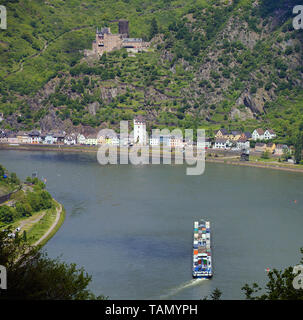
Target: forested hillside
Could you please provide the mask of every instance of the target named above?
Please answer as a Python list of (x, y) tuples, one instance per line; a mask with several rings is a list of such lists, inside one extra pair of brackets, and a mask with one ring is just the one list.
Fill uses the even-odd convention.
[[(108, 0), (66, 1), (14, 0), (5, 2), (8, 12), (8, 30), (0, 30), (0, 110), (4, 115), (3, 127), (14, 129), (29, 129), (35, 127), (45, 130), (60, 128), (70, 131), (80, 131), (84, 128), (117, 127), (120, 120), (130, 120), (137, 114), (144, 114), (148, 120), (149, 126), (216, 129), (222, 127), (233, 129), (251, 130), (257, 126), (272, 127), (276, 130), (281, 141), (291, 143), (297, 131), (303, 128), (303, 97), (302, 30), (294, 31), (292, 24), (292, 8), (298, 1), (286, 0), (282, 1), (240, 0), (236, 1), (172, 0), (135, 0), (113, 1)], [(151, 51), (130, 56), (123, 50), (112, 52), (96, 60), (85, 58), (83, 49), (91, 49), (96, 27), (108, 26), (117, 33), (117, 25), (109, 21), (123, 18), (129, 20), (131, 37), (139, 37), (152, 42)]]

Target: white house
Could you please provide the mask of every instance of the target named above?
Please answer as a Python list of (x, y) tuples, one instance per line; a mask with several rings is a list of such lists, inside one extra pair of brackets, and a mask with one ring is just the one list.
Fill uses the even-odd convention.
[[(103, 140), (104, 142), (102, 144), (104, 143), (108, 145), (112, 145), (116, 146), (120, 145), (120, 135), (118, 135), (112, 130), (106, 130), (106, 131), (102, 136), (103, 136)], [(123, 144), (124, 143), (129, 140), (124, 138), (123, 140)], [(101, 138), (102, 137), (100, 135), (99, 138), (99, 142)]]
[(250, 142), (246, 139), (241, 138), (241, 140), (240, 138), (237, 142), (237, 148), (238, 150), (249, 149), (250, 147)]
[(267, 129), (264, 134), (264, 140), (270, 140), (276, 138), (276, 135), (274, 131), (270, 129)]
[(21, 131), (17, 133), (18, 142), (21, 144), (29, 144), (31, 140), (28, 134), (28, 133)]
[(287, 145), (277, 144), (276, 149), (275, 147), (275, 152), (273, 152), (277, 155), (281, 156), (285, 153), (289, 152), (289, 149)]
[(19, 142), (18, 138), (17, 138), (16, 134), (12, 133), (8, 133), (7, 136), (7, 143), (12, 144), (18, 144)]
[(151, 136), (149, 140), (149, 144), (152, 146), (160, 146), (160, 136), (159, 136), (153, 135), (155, 136)]
[(230, 144), (228, 139), (223, 139), (219, 138), (215, 140), (215, 143), (213, 149), (227, 149), (230, 145)]
[(33, 144), (39, 144), (42, 140), (40, 134), (40, 132), (36, 130), (31, 131), (29, 134), (28, 133), (30, 139), (30, 143)]
[(92, 146), (93, 145), (97, 145), (98, 143), (98, 139), (96, 135), (88, 135), (86, 139), (85, 144), (88, 145)]
[(51, 134), (46, 134), (44, 139), (43, 144), (53, 144), (57, 142), (57, 139)]
[(264, 140), (264, 130), (260, 128), (256, 129), (255, 129), (252, 134), (252, 139), (256, 141), (259, 140)]
[(169, 141), (169, 146), (175, 148), (183, 148), (184, 145), (182, 136), (177, 136), (171, 135)]
[(75, 145), (76, 143), (76, 136), (75, 134), (71, 134), (66, 136), (65, 136), (64, 140), (64, 144), (69, 145)]
[(119, 136), (113, 136), (112, 138), (111, 136), (110, 143), (110, 144), (116, 146), (120, 145), (120, 140)]
[(86, 137), (82, 134), (78, 134), (77, 139), (77, 144), (84, 145), (86, 144)]
[(141, 145), (146, 145), (147, 143), (147, 142), (146, 123), (144, 118), (140, 115), (134, 119), (134, 143)]
[(171, 135), (169, 134), (161, 134), (160, 137), (160, 145), (166, 146), (166, 147), (170, 146), (171, 141), (170, 143)]
[(8, 133), (6, 131), (2, 130), (0, 130), (0, 143), (7, 143), (7, 139)]
[(197, 146), (198, 148), (202, 148), (207, 149), (211, 147), (211, 140), (210, 138), (206, 138), (204, 143), (198, 142), (197, 141)]
[(54, 131), (56, 132), (52, 132), (53, 136), (56, 140), (55, 143), (60, 144), (64, 144), (64, 140), (66, 135), (65, 131)]

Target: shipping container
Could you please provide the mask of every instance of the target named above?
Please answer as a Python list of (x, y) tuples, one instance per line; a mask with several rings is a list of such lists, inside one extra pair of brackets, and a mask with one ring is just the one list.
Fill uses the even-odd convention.
[[(194, 252), (193, 259), (193, 278), (212, 278), (211, 250), (210, 228), (210, 224), (208, 221), (200, 220), (199, 222), (195, 221), (194, 224), (194, 233), (193, 248)], [(198, 268), (197, 266), (198, 263)]]

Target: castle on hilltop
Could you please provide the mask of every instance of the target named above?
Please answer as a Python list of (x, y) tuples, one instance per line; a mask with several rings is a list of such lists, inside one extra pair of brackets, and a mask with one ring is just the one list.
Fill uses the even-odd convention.
[(103, 28), (100, 31), (97, 27), (96, 34), (96, 39), (93, 41), (92, 48), (93, 53), (102, 56), (104, 52), (110, 52), (116, 50), (123, 49), (121, 48), (126, 48), (128, 52), (138, 53), (144, 51), (149, 47), (149, 43), (144, 41), (140, 38), (129, 38), (129, 22), (126, 20), (118, 20), (119, 26), (119, 34), (112, 34), (109, 27)]

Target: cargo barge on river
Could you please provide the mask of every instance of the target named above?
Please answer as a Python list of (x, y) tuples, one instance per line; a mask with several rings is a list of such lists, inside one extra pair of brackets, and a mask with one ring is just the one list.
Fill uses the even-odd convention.
[(210, 222), (208, 221), (201, 220), (194, 222), (194, 228), (193, 251), (193, 278), (210, 278), (213, 276), (212, 263), (211, 242)]

